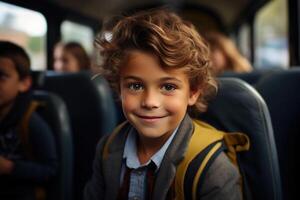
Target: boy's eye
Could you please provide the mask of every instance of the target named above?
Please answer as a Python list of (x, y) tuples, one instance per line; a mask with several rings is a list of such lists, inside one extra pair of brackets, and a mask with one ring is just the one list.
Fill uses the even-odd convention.
[(143, 88), (142, 84), (138, 83), (129, 83), (128, 86), (129, 89), (135, 91), (142, 90)]
[(0, 78), (3, 79), (8, 78), (8, 75), (0, 71)]
[(172, 91), (178, 88), (173, 84), (165, 84), (162, 86), (162, 90), (166, 91), (170, 92), (168, 91)]

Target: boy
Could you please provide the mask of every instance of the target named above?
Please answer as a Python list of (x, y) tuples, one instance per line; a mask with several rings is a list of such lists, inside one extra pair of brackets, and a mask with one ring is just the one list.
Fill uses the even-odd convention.
[[(55, 142), (52, 134), (48, 126), (37, 114), (33, 113), (29, 119), (26, 130), (21, 128), (23, 116), (27, 114), (31, 104), (31, 96), (30, 89), (31, 85), (30, 68), (30, 61), (28, 56), (22, 48), (10, 42), (4, 41), (0, 41), (0, 199), (35, 199), (36, 191), (36, 186), (46, 182), (50, 178), (54, 176), (56, 172), (57, 164)], [(28, 131), (28, 137), (24, 135), (24, 131)], [(24, 138), (28, 138), (28, 141), (24, 141)]]
[[(180, 199), (179, 192), (177, 191), (175, 177), (179, 164), (183, 160), (196, 125), (187, 114), (187, 109), (202, 111), (206, 109), (205, 100), (209, 92), (216, 88), (216, 84), (210, 74), (208, 61), (209, 51), (205, 43), (193, 26), (180, 19), (176, 14), (161, 10), (153, 10), (138, 13), (132, 16), (126, 17), (118, 22), (112, 30), (112, 38), (108, 41), (104, 37), (97, 41), (102, 49), (101, 53), (104, 58), (104, 62), (102, 66), (103, 73), (115, 90), (119, 92), (122, 104), (123, 111), (129, 123), (118, 127), (112, 136), (102, 139), (98, 145), (94, 165), (94, 173), (85, 190), (85, 200), (114, 199)], [(241, 192), (238, 183), (239, 176), (238, 171), (222, 151), (214, 160), (205, 175), (203, 183), (197, 189), (197, 199), (207, 200), (212, 199), (241, 199)], [(186, 195), (184, 199), (192, 199)]]

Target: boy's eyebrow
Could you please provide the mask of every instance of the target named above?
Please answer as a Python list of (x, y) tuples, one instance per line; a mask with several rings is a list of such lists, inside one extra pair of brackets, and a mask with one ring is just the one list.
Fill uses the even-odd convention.
[(131, 76), (126, 76), (122, 79), (126, 80), (129, 79), (133, 79), (141, 81), (142, 79), (138, 77), (130, 75)]
[[(180, 83), (182, 83), (182, 81), (174, 77), (162, 77), (164, 78), (160, 78), (159, 81), (161, 82), (170, 81), (174, 81)], [(122, 79), (125, 80), (132, 79), (140, 81), (143, 81), (143, 79), (139, 78), (140, 77), (129, 75), (131, 76), (126, 76)]]
[(183, 82), (182, 81), (174, 77), (163, 77), (165, 78), (161, 78), (160, 81), (175, 81), (179, 83)]

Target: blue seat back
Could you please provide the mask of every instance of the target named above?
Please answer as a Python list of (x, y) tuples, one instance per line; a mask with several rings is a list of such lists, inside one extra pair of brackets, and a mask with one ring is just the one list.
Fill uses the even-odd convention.
[(240, 167), (245, 181), (243, 182), (248, 186), (244, 188), (250, 189), (246, 193), (256, 200), (264, 200), (268, 199), (277, 200), (281, 200), (281, 186), (278, 162), (276, 148), (273, 135), (273, 131), (269, 114), (266, 104), (259, 94), (248, 84), (240, 79), (232, 78), (220, 78), (220, 84), (217, 96), (212, 101), (209, 105), (207, 112), (198, 117), (211, 124), (221, 130), (229, 132), (242, 132), (248, 135), (250, 139), (250, 151), (239, 153)]
[(33, 99), (37, 100), (43, 103), (44, 106), (40, 106), (37, 111), (37, 112), (47, 123), (51, 129), (55, 139), (58, 156), (58, 172), (56, 177), (51, 181), (47, 187), (46, 196), (47, 194), (47, 200), (68, 200), (72, 198), (73, 193), (72, 189), (73, 179), (72, 181), (73, 173), (73, 146), (69, 118), (66, 106), (61, 98), (55, 94), (43, 91), (34, 91), (33, 95)]
[(74, 148), (74, 199), (82, 200), (83, 190), (86, 183), (92, 174), (92, 164), (94, 157), (95, 149), (98, 141), (103, 135), (111, 133), (116, 124), (115, 109), (110, 89), (106, 81), (102, 78), (97, 79), (97, 81), (92, 81), (89, 73), (62, 73), (48, 72), (46, 75), (44, 88), (57, 94), (66, 102), (70, 117)]
[(263, 70), (258, 70), (258, 69), (251, 71), (253, 72), (245, 73), (241, 73), (229, 72), (225, 72), (219, 76), (222, 77), (231, 77), (238, 78), (243, 80), (249, 84), (251, 85), (255, 85), (260, 79), (266, 76), (268, 76), (275, 72), (283, 70), (279, 68), (273, 68), (275, 69)]
[(269, 108), (272, 121), (280, 166), (281, 175), (283, 186), (283, 194), (286, 199), (293, 199), (298, 193), (298, 180), (295, 179), (299, 174), (297, 167), (296, 161), (299, 154), (298, 144), (300, 131), (300, 94), (299, 90), (300, 84), (300, 69), (292, 69), (274, 73), (274, 74), (263, 79), (257, 84), (256, 88), (265, 100)]
[(43, 87), (45, 81), (45, 77), (46, 73), (45, 71), (31, 71), (30, 74), (32, 78), (32, 88), (35, 89), (39, 89)]

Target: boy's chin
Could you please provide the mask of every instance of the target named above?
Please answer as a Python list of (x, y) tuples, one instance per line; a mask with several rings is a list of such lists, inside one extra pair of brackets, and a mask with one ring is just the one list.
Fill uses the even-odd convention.
[(174, 130), (164, 129), (160, 129), (156, 127), (144, 127), (142, 128), (136, 127), (136, 129), (140, 137), (151, 140), (161, 139), (170, 136), (173, 131)]

